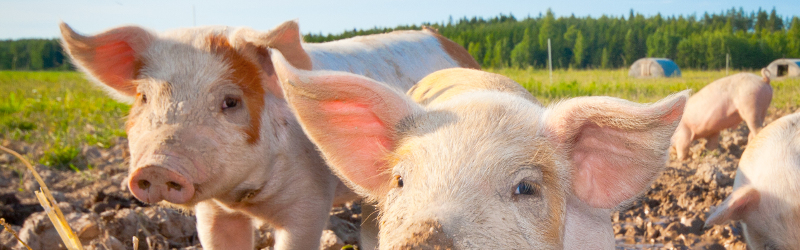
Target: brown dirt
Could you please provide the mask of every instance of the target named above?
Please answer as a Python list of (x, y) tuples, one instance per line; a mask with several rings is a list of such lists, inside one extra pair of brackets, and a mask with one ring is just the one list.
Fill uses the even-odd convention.
[[(663, 175), (656, 180), (644, 197), (636, 202), (628, 209), (612, 213), (612, 218), (618, 249), (746, 249), (739, 223), (703, 228), (706, 215), (711, 207), (717, 205), (730, 194), (739, 158), (746, 147), (748, 129), (742, 123), (738, 128), (722, 131), (719, 150), (703, 151), (704, 141), (695, 142), (691, 150), (692, 159), (682, 162), (671, 159)], [(176, 210), (144, 204), (134, 199), (122, 183), (127, 175), (127, 140), (120, 138), (115, 146), (108, 148), (86, 147), (81, 150), (81, 159), (96, 168), (79, 172), (68, 170), (55, 170), (39, 165), (36, 169), (48, 183), (71, 225), (88, 249), (132, 249), (132, 239), (135, 235), (139, 240), (140, 249), (200, 249), (193, 215)], [(9, 155), (0, 152), (0, 217), (5, 218), (27, 243), (35, 249), (64, 249), (55, 230), (34, 198), (33, 191), (39, 187), (20, 162)], [(344, 245), (357, 243), (360, 218), (360, 206), (356, 203), (331, 209), (328, 226), (321, 240), (325, 249), (341, 249)], [(261, 226), (256, 233), (256, 249), (270, 249), (274, 242), (272, 230), (267, 226)], [(0, 233), (0, 249), (22, 249), (10, 233)], [(37, 146), (18, 142), (2, 141), (3, 145), (25, 153), (37, 150)], [(790, 110), (771, 110), (767, 122), (790, 113)]]

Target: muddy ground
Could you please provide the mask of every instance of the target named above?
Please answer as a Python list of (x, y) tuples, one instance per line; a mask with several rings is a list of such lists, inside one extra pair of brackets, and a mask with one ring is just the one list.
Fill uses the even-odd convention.
[[(704, 228), (704, 221), (710, 208), (718, 204), (730, 194), (739, 159), (747, 144), (748, 129), (742, 124), (737, 128), (722, 131), (719, 150), (703, 151), (704, 141), (695, 142), (692, 148), (692, 159), (681, 162), (672, 158), (663, 174), (652, 186), (645, 196), (627, 209), (613, 213), (611, 217), (618, 249), (746, 249), (739, 223)], [(169, 208), (146, 205), (134, 199), (122, 183), (127, 173), (127, 140), (120, 138), (114, 146), (106, 149), (88, 146), (83, 148), (79, 158), (80, 163), (93, 165), (94, 169), (77, 172), (72, 170), (54, 170), (38, 164), (37, 169), (48, 184), (70, 223), (87, 249), (133, 249), (133, 235), (139, 239), (139, 249), (200, 249), (193, 215)], [(0, 153), (0, 216), (6, 220), (33, 249), (64, 249), (52, 225), (35, 199), (33, 190), (38, 190), (38, 185), (20, 162), (7, 154)], [(332, 209), (328, 225), (321, 240), (325, 249), (336, 249), (357, 244), (360, 206), (356, 203)], [(257, 249), (270, 249), (274, 241), (269, 226), (261, 226), (256, 233)], [(38, 146), (18, 142), (2, 141), (2, 145), (24, 153), (37, 154)], [(23, 249), (11, 234), (5, 231), (0, 236), (0, 249)], [(791, 112), (791, 110), (771, 110), (766, 120), (770, 122)]]

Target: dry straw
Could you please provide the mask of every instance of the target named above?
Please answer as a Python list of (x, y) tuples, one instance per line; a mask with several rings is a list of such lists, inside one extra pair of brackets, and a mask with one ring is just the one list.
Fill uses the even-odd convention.
[(57, 231), (68, 250), (82, 250), (83, 247), (79, 239), (69, 226), (62, 212), (59, 208), (49, 189), (38, 173), (28, 161), (16, 152), (0, 145), (0, 149), (9, 153), (21, 160), (32, 173), (36, 180), (41, 186), (40, 191), (35, 191), (35, 194)]

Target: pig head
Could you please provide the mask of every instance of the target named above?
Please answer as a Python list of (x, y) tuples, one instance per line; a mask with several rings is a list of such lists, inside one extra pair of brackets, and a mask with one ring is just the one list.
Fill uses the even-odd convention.
[(425, 78), (406, 95), (372, 79), (341, 72), (306, 71), (295, 69), (277, 54), (272, 55), (286, 97), (304, 130), (318, 147), (331, 167), (351, 188), (377, 202), (380, 213), (380, 249), (583, 249), (614, 248), (609, 210), (628, 203), (645, 190), (662, 169), (667, 159), (668, 140), (680, 120), (687, 93), (676, 94), (654, 104), (644, 105), (609, 97), (586, 97), (567, 100), (545, 109), (520, 88), (504, 86), (512, 80), (497, 80), (503, 76), (466, 69), (449, 69), (436, 72)]
[(264, 166), (270, 158), (260, 152), (269, 152), (270, 144), (279, 140), (276, 129), (287, 124), (263, 124), (262, 113), (285, 120), (292, 115), (277, 109), (261, 112), (274, 106), (281, 98), (280, 88), (268, 84), (276, 81), (266, 49), (228, 39), (225, 29), (209, 29), (192, 32), (180, 32), (160, 36), (137, 27), (121, 27), (88, 37), (77, 34), (68, 25), (61, 23), (65, 46), (77, 66), (121, 100), (131, 101), (132, 105), (126, 126), (131, 154), (130, 189), (137, 198), (148, 203), (166, 202), (188, 206), (203, 200), (218, 196), (240, 184), (260, 166)]

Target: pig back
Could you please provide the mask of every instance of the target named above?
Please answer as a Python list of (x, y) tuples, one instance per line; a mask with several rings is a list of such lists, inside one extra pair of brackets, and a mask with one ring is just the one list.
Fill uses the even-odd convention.
[(485, 90), (492, 91), (509, 93), (523, 98), (540, 105), (537, 99), (529, 92), (518, 83), (502, 75), (477, 70), (461, 68), (451, 68), (432, 73), (421, 80), (408, 91), (407, 95), (411, 97), (414, 101), (424, 106), (435, 103), (439, 103), (451, 99), (456, 96), (469, 92)]

